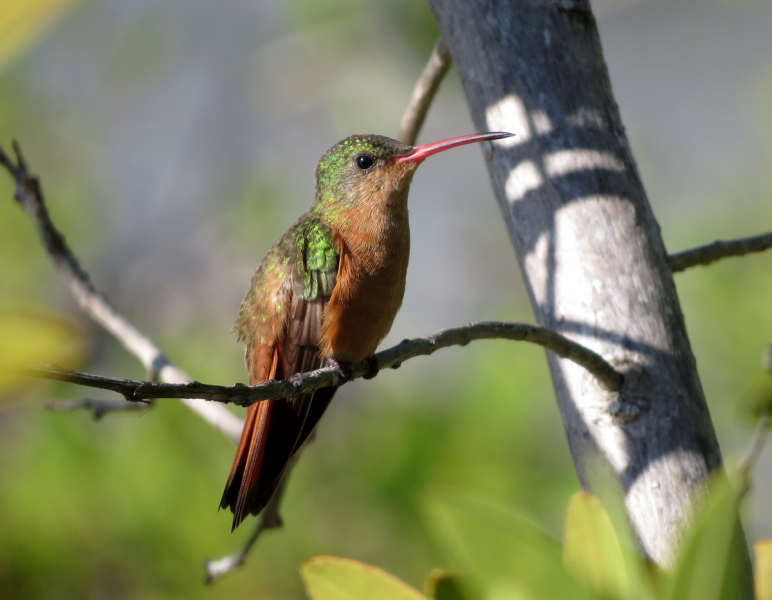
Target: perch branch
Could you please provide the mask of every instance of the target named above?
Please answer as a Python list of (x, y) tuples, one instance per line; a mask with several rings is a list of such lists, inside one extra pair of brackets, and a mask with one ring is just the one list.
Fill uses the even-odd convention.
[(772, 232), (751, 237), (728, 241), (718, 240), (706, 245), (670, 255), (668, 261), (672, 272), (679, 272), (698, 265), (708, 265), (724, 258), (741, 256), (751, 253), (762, 252), (772, 247)]
[(763, 415), (758, 422), (756, 433), (746, 454), (740, 462), (738, 466), (738, 470), (745, 480), (746, 487), (750, 487), (750, 475), (760, 456), (766, 441), (767, 433), (770, 424), (769, 417)]
[(439, 88), (444, 77), (450, 69), (452, 62), (450, 54), (443, 40), (439, 38), (435, 45), (428, 62), (414, 88), (413, 93), (401, 123), (397, 139), (408, 145), (414, 145), (432, 102)]
[[(179, 384), (142, 381), (105, 377), (54, 367), (27, 369), (23, 373), (36, 377), (60, 380), (85, 386), (106, 389), (122, 394), (129, 402), (157, 398), (181, 398), (193, 396), (212, 401), (248, 406), (258, 401), (273, 398), (289, 398), (312, 392), (324, 387), (338, 386), (367, 374), (372, 370), (368, 360), (350, 366), (350, 378), (344, 379), (334, 367), (326, 367), (306, 373), (299, 373), (286, 380), (273, 380), (252, 386), (237, 384), (230, 386), (220, 386), (191, 381)], [(405, 361), (418, 356), (428, 356), (440, 349), (458, 345), (463, 346), (478, 339), (502, 339), (530, 342), (545, 347), (559, 356), (573, 361), (587, 369), (606, 390), (615, 391), (621, 388), (623, 376), (595, 352), (551, 330), (535, 325), (519, 323), (483, 322), (443, 330), (431, 336), (404, 341), (393, 347), (375, 354), (378, 370), (397, 368)]]
[(53, 400), (46, 403), (44, 407), (50, 410), (68, 411), (85, 409), (91, 411), (95, 420), (99, 421), (108, 413), (116, 412), (139, 411), (145, 410), (150, 407), (142, 403), (134, 402), (128, 402), (124, 400), (110, 400), (85, 398), (77, 401), (67, 400)]
[[(38, 178), (30, 173), (18, 142), (14, 141), (13, 146), (16, 156), (15, 164), (0, 146), (0, 164), (8, 170), (16, 184), (15, 197), (32, 219), (37, 228), (44, 246), (55, 266), (66, 278), (73, 296), (84, 311), (111, 334), (132, 354), (138, 358), (148, 372), (148, 378), (173, 383), (180, 383), (191, 380), (188, 375), (173, 364), (149, 338), (144, 335), (113, 307), (103, 294), (99, 293), (67, 244), (65, 238), (56, 228), (50, 217)], [(221, 406), (186, 397), (181, 400), (188, 407), (235, 442), (239, 440), (243, 425), (240, 419)]]

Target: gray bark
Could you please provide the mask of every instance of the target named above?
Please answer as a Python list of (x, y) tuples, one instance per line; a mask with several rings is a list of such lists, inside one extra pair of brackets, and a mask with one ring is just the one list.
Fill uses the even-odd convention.
[(625, 497), (627, 511), (643, 551), (659, 565), (671, 566), (683, 532), (709, 474), (723, 463), (696, 369), (659, 226), (652, 213), (614, 100), (594, 18), (587, 0), (429, 0), (460, 76), (476, 128), (481, 131), (510, 131), (518, 137), (495, 141), (486, 153), (491, 181), (506, 221), (538, 323), (590, 347), (626, 374), (621, 392), (605, 392), (585, 370), (548, 352), (548, 361), (569, 444), (582, 486), (592, 487), (592, 466), (599, 457), (613, 468)]

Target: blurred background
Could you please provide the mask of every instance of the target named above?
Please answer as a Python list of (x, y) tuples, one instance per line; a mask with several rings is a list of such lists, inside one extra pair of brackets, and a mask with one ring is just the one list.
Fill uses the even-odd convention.
[[(190, 0), (4, 0), (0, 20), (0, 142), (7, 150), (16, 137), (42, 181), (53, 217), (101, 291), (195, 380), (225, 384), (246, 380), (242, 348), (229, 331), (253, 271), (268, 248), (312, 203), (315, 162), (334, 142), (352, 133), (396, 134), (404, 107), (438, 33), (427, 5), (413, 0)], [(251, 521), (231, 535), (230, 514), (216, 511), (234, 451), (233, 444), (172, 399), (144, 413), (114, 414), (96, 424), (86, 412), (52, 413), (41, 407), (50, 398), (110, 397), (69, 385), (41, 384), (0, 394), (0, 598), (303, 598), (297, 565), (314, 554), (342, 555), (379, 565), (418, 587), (430, 568), (446, 564), (422, 522), (422, 500), (434, 490), (461, 489), (514, 506), (560, 537), (567, 499), (578, 487), (541, 349), (519, 343), (479, 342), (408, 363), (369, 382), (357, 381), (341, 389), (293, 477), (284, 504), (285, 529), (264, 535), (244, 568), (211, 587), (202, 586), (202, 560), (235, 551), (249, 533)], [(668, 248), (674, 252), (721, 238), (743, 237), (772, 230), (772, 5), (763, 0), (595, 0), (594, 6), (618, 104)], [(404, 306), (385, 345), (477, 319), (533, 321), (530, 308), (478, 148), (464, 147), (427, 162), (415, 176), (411, 196), (412, 257)], [(737, 404), (760, 369), (761, 352), (772, 342), (772, 252), (691, 270), (675, 277), (696, 357), (726, 462), (740, 458), (751, 436)], [(0, 312), (62, 318), (85, 342), (76, 367), (102, 374), (143, 379), (140, 364), (80, 313), (43, 251), (29, 219), (12, 200), (13, 186), (4, 172), (0, 177)], [(426, 142), (473, 131), (457, 75), (450, 71), (419, 140)], [(772, 448), (763, 453), (744, 517), (749, 539), (772, 536)]]

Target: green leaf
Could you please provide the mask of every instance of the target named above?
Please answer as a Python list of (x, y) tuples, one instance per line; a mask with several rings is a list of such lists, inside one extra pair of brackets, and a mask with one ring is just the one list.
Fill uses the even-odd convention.
[(43, 32), (60, 16), (69, 8), (76, 4), (80, 0), (3, 0), (2, 9), (0, 13), (0, 68), (23, 50), (30, 43)]
[(688, 533), (682, 552), (665, 597), (671, 600), (731, 600), (748, 597), (743, 585), (750, 569), (743, 559), (747, 554), (739, 517), (739, 507), (745, 488), (739, 478), (728, 478), (723, 474), (716, 477), (710, 485), (708, 498), (697, 512), (694, 524)]
[(755, 600), (772, 600), (772, 540), (759, 540), (754, 544), (755, 560)]
[(578, 583), (565, 571), (560, 544), (527, 519), (505, 508), (480, 501), (459, 497), (447, 497), (431, 501), (426, 508), (429, 522), (436, 537), (450, 552), (465, 570), (473, 574), (482, 589), (484, 597), (489, 600), (511, 598), (521, 600), (580, 600), (597, 597), (588, 589)]
[(630, 596), (630, 585), (624, 553), (609, 516), (598, 497), (581, 489), (573, 495), (568, 507), (564, 538), (563, 557), (567, 570), (579, 580), (585, 582), (601, 596), (616, 598), (625, 598)]
[(312, 600), (426, 600), (426, 597), (414, 588), (379, 568), (351, 559), (327, 556), (320, 556), (309, 559), (301, 565), (300, 573), (305, 585), (307, 595)]
[[(632, 528), (625, 503), (624, 493), (620, 488), (616, 476), (608, 463), (602, 457), (595, 455), (585, 465), (585, 472), (589, 477), (593, 493), (580, 492), (575, 495), (569, 507), (566, 528), (566, 537), (571, 526), (571, 511), (578, 508), (594, 522), (592, 531), (588, 531), (585, 535), (598, 536), (594, 543), (600, 543), (612, 539), (603, 531), (611, 531), (619, 549), (617, 556), (622, 558), (624, 565), (623, 570), (615, 573), (626, 580), (621, 597), (648, 600), (660, 597), (665, 575), (656, 565), (642, 556), (637, 536)], [(606, 573), (605, 577), (614, 577), (614, 573)]]
[(470, 577), (455, 571), (440, 569), (434, 569), (430, 573), (425, 582), (424, 587), (424, 592), (429, 600), (473, 600), (479, 597), (479, 593), (475, 593), (474, 585)]
[(59, 319), (33, 315), (27, 315), (14, 312), (0, 312), (0, 402), (13, 397), (20, 387), (31, 385), (35, 380), (17, 372), (21, 369), (51, 363), (57, 363), (65, 366), (70, 365), (79, 358), (82, 352), (83, 340), (73, 327)]

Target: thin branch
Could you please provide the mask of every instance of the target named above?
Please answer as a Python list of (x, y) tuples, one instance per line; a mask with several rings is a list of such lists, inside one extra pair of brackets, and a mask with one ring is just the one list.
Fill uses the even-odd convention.
[(670, 255), (668, 261), (672, 272), (679, 272), (698, 265), (708, 265), (724, 258), (741, 256), (751, 253), (762, 252), (772, 247), (772, 233), (765, 233), (757, 236), (728, 241), (718, 240), (713, 243)]
[(740, 463), (738, 467), (739, 472), (748, 480), (751, 472), (759, 457), (766, 441), (767, 433), (770, 424), (769, 417), (765, 415), (760, 418), (757, 429), (748, 451)]
[[(219, 386), (192, 381), (180, 384), (131, 380), (99, 376), (55, 367), (27, 369), (23, 372), (30, 376), (64, 381), (90, 387), (110, 390), (122, 394), (129, 402), (157, 398), (180, 398), (193, 396), (212, 401), (248, 406), (255, 402), (272, 398), (289, 398), (312, 392), (324, 387), (339, 386), (370, 373), (373, 365), (367, 360), (350, 366), (350, 377), (344, 379), (335, 367), (327, 367), (306, 373), (299, 373), (286, 380), (273, 380), (252, 386), (237, 384), (230, 386)], [(557, 355), (575, 362), (589, 371), (606, 390), (617, 391), (622, 387), (623, 376), (595, 352), (548, 329), (535, 325), (519, 323), (483, 322), (444, 330), (428, 337), (404, 340), (400, 344), (376, 354), (375, 358), (379, 370), (398, 368), (405, 361), (418, 356), (427, 356), (443, 348), (466, 345), (472, 341), (482, 339), (502, 339), (531, 342), (551, 350)]]
[(130, 402), (123, 400), (110, 400), (85, 398), (77, 401), (67, 400), (54, 400), (47, 402), (44, 406), (46, 409), (58, 411), (69, 411), (85, 409), (91, 411), (95, 420), (100, 421), (106, 414), (116, 412), (143, 411), (149, 408), (149, 403)]
[(263, 532), (267, 530), (282, 527), (283, 523), (279, 510), (289, 477), (301, 454), (302, 449), (292, 457), (288, 463), (281, 482), (263, 511), (261, 513), (255, 528), (244, 544), (237, 552), (215, 560), (206, 560), (204, 564), (205, 570), (205, 583), (210, 583), (243, 565), (248, 554)]
[[(15, 164), (0, 146), (0, 164), (6, 168), (16, 183), (15, 198), (23, 207), (32, 219), (37, 228), (44, 246), (55, 266), (66, 278), (72, 294), (82, 309), (109, 332), (132, 354), (138, 358), (148, 372), (148, 378), (173, 383), (182, 383), (191, 379), (188, 375), (173, 364), (149, 338), (145, 336), (117, 311), (95, 287), (66, 242), (64, 236), (57, 230), (50, 217), (38, 178), (30, 173), (18, 142), (14, 141), (13, 146), (16, 156)], [(222, 406), (187, 397), (181, 400), (188, 407), (235, 442), (239, 440), (244, 423)]]
[(439, 88), (444, 77), (452, 65), (452, 59), (445, 43), (440, 37), (436, 43), (428, 62), (416, 84), (411, 98), (401, 123), (397, 139), (408, 145), (414, 145), (432, 102)]

